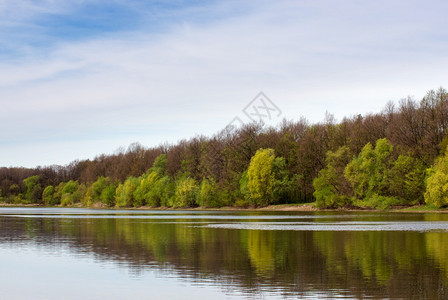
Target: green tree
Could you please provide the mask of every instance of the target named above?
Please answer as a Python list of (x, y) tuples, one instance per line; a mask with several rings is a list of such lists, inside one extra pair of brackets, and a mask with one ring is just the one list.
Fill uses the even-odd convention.
[(425, 178), (426, 174), (424, 165), (422, 161), (413, 157), (404, 155), (400, 155), (395, 161), (389, 173), (389, 188), (391, 195), (403, 199), (406, 203), (411, 204), (423, 203), (424, 199), (425, 183)]
[(107, 206), (111, 207), (115, 205), (115, 197), (116, 185), (112, 183), (110, 183), (103, 189), (100, 195), (100, 199), (102, 203), (106, 204)]
[(79, 182), (77, 181), (71, 180), (67, 182), (66, 182), (63, 187), (61, 191), (61, 193), (62, 195), (67, 194), (72, 194), (76, 192), (78, 188), (79, 184)]
[(139, 179), (135, 177), (128, 177), (123, 184), (119, 184), (119, 185), (116, 190), (116, 196), (115, 201), (116, 199), (116, 205), (119, 207), (128, 207), (134, 205), (134, 192), (138, 186), (139, 182)]
[(428, 176), (426, 186), (426, 191), (424, 196), (425, 202), (431, 205), (438, 207), (442, 207), (448, 205), (448, 155), (443, 155), (436, 159), (434, 166), (428, 170)]
[(318, 177), (315, 178), (313, 182), (314, 192), (314, 196), (316, 199), (316, 205), (321, 208), (334, 208), (344, 206), (350, 204), (349, 198), (352, 194), (352, 190), (348, 182), (344, 176), (344, 171), (347, 165), (350, 161), (350, 151), (347, 145), (339, 148), (336, 152), (328, 151), (326, 155), (326, 167), (320, 171)]
[(302, 198), (300, 194), (301, 186), (302, 175), (298, 174), (291, 175), (288, 170), (286, 160), (282, 157), (276, 157), (273, 162), (274, 183), (273, 190), (273, 199), (272, 203), (295, 203)]
[(97, 202), (100, 202), (109, 206), (113, 206), (114, 204), (115, 191), (116, 187), (115, 183), (113, 182), (111, 178), (107, 177), (100, 176), (87, 190), (86, 198), (87, 200), (85, 204), (90, 205)]
[(46, 186), (42, 193), (42, 199), (45, 205), (51, 206), (56, 205), (58, 204), (55, 197), (54, 196), (55, 189), (54, 188), (52, 185)]
[(22, 203), (23, 201), (23, 195), (20, 193), (21, 189), (19, 185), (15, 183), (14, 183), (9, 186), (9, 194), (7, 200), (8, 203)]
[(164, 176), (159, 178), (152, 184), (151, 188), (146, 195), (146, 204), (153, 207), (162, 206), (172, 206), (173, 204), (172, 200), (174, 193), (175, 186), (173, 182), (169, 176)]
[(61, 203), (62, 194), (62, 190), (64, 187), (65, 183), (64, 182), (60, 182), (58, 186), (55, 187), (54, 194), (53, 194), (55, 206), (56, 205)]
[(273, 203), (275, 199), (274, 194), (275, 176), (273, 168), (275, 158), (274, 149), (259, 149), (251, 159), (248, 170), (248, 181), (247, 185), (249, 192), (249, 200), (251, 204), (258, 206), (265, 206)]
[(71, 180), (64, 184), (60, 192), (61, 196), (61, 198), (60, 202), (62, 206), (66, 206), (73, 205), (80, 202), (85, 196), (87, 188), (84, 184), (79, 184), (79, 182), (77, 181)]
[(163, 177), (156, 181), (154, 189), (157, 191), (157, 195), (160, 199), (160, 206), (163, 206), (168, 207), (173, 206), (174, 197), (175, 189), (175, 185), (172, 179), (168, 176), (163, 176)]
[(94, 193), (93, 186), (91, 185), (87, 188), (85, 196), (81, 201), (81, 203), (85, 206), (89, 207), (90, 206), (94, 203), (93, 196), (94, 198)]
[(87, 186), (84, 184), (79, 184), (77, 189), (75, 192), (72, 196), (72, 200), (74, 204), (81, 203), (81, 201), (85, 196), (87, 190)]
[(165, 154), (160, 154), (155, 160), (152, 167), (142, 176), (139, 178), (139, 182), (133, 194), (134, 200), (134, 206), (139, 206), (148, 205), (153, 207), (157, 207), (161, 205), (166, 205), (167, 201), (165, 193), (165, 189), (169, 188), (169, 181), (165, 178), (167, 163), (167, 159)]
[(201, 183), (199, 190), (199, 194), (197, 200), (199, 205), (203, 207), (218, 207), (222, 206), (222, 202), (220, 200), (220, 195), (218, 187), (214, 179), (212, 178), (210, 179), (204, 178)]
[(110, 183), (110, 179), (102, 176), (101, 176), (91, 185), (92, 187), (92, 200), (95, 202), (99, 202), (101, 201), (100, 197), (102, 192)]
[(374, 164), (374, 153), (372, 145), (368, 142), (363, 148), (360, 154), (349, 163), (344, 170), (344, 174), (347, 179), (351, 184), (353, 188), (354, 194), (356, 198), (361, 199), (365, 197), (368, 192), (370, 188), (369, 183), (371, 174), (373, 174)]
[(158, 173), (152, 171), (139, 178), (139, 183), (135, 190), (133, 195), (134, 197), (134, 206), (142, 206), (148, 204), (152, 206), (159, 206), (161, 203), (154, 203), (154, 200), (148, 198), (153, 198), (155, 182), (158, 180)]
[(40, 199), (42, 191), (41, 186), (39, 183), (39, 177), (40, 176), (36, 175), (27, 178), (23, 180), (24, 186), (25, 184), (26, 190), (24, 196), (25, 203), (37, 203)]
[(127, 205), (125, 198), (124, 200), (125, 195), (124, 190), (124, 184), (120, 182), (116, 189), (115, 194), (115, 202), (117, 207), (123, 207)]
[(362, 206), (368, 206), (382, 208), (401, 202), (396, 198), (391, 196), (389, 189), (389, 185), (388, 170), (391, 168), (392, 162), (391, 154), (393, 149), (392, 145), (385, 138), (377, 140), (375, 148), (369, 143), (364, 146), (360, 154), (348, 164), (344, 171), (345, 176), (352, 186), (355, 198), (357, 200), (355, 204)]
[(164, 176), (166, 174), (166, 170), (168, 162), (166, 154), (160, 154), (155, 160), (151, 169), (150, 169), (151, 171), (156, 173), (160, 176)]
[(197, 201), (198, 187), (197, 182), (193, 178), (189, 177), (181, 177), (176, 183), (176, 187), (173, 206), (176, 207), (193, 207), (197, 205)]

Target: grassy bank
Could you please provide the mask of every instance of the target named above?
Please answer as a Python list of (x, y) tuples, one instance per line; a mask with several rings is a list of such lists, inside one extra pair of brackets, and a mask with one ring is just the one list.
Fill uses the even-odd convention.
[(104, 209), (146, 210), (193, 210), (198, 211), (202, 210), (207, 211), (213, 210), (230, 211), (301, 211), (305, 212), (310, 211), (372, 211), (395, 212), (424, 213), (430, 212), (433, 213), (448, 213), (448, 208), (439, 208), (429, 205), (406, 206), (394, 207), (384, 210), (373, 209), (369, 208), (358, 208), (354, 207), (350, 208), (326, 209), (320, 209), (315, 206), (315, 203), (295, 204), (285, 204), (271, 205), (264, 207), (244, 207), (246, 208), (229, 206), (217, 208), (207, 208), (203, 207), (187, 208), (154, 207), (143, 206), (141, 207), (109, 207), (102, 205), (94, 205), (90, 207), (85, 207), (80, 205), (70, 206), (47, 206), (39, 204), (18, 204), (0, 203), (0, 207), (56, 207), (79, 208)]

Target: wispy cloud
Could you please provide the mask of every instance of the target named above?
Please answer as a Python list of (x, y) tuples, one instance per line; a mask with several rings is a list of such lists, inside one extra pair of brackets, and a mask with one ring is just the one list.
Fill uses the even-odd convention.
[(337, 117), (380, 109), (388, 100), (397, 100), (410, 94), (419, 97), (428, 89), (445, 84), (448, 61), (445, 54), (448, 46), (446, 28), (447, 22), (443, 15), (448, 5), (441, 1), (384, 1), (370, 2), (348, 1), (231, 1), (223, 3), (189, 1), (115, 1), (22, 1), (20, 5), (10, 1), (0, 2), (0, 15), (5, 16), (0, 23), (0, 96), (2, 108), (0, 112), (0, 141), (0, 165), (24, 165), (18, 153), (24, 153), (24, 149), (38, 149), (34, 158), (25, 165), (60, 163), (113, 150), (132, 139), (153, 145), (166, 140), (172, 141), (200, 133), (211, 134), (226, 125), (261, 90), (267, 93), (284, 112), (286, 118), (298, 118), (301, 114), (315, 121), (323, 118), (325, 111), (334, 112)]

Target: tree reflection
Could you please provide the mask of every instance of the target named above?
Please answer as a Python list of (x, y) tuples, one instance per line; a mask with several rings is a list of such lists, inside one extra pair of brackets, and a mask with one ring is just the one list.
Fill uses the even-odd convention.
[(339, 291), (353, 297), (396, 298), (445, 298), (448, 279), (448, 233), (440, 232), (421, 233), (417, 232), (397, 232), (375, 231), (366, 232), (344, 231), (286, 231), (218, 229), (200, 226), (208, 220), (183, 219), (180, 215), (176, 220), (155, 219), (105, 218), (26, 218), (0, 217), (0, 243), (32, 242), (43, 245), (65, 244), (75, 253), (86, 253), (94, 255), (100, 259), (126, 266), (136, 277), (150, 267), (175, 273), (193, 280), (200, 278), (210, 278), (217, 284), (253, 291), (264, 288), (281, 289), (285, 294), (299, 297), (308, 291)]

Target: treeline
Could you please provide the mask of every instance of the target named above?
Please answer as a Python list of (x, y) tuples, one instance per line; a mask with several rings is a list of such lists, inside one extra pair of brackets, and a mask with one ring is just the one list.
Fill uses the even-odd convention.
[(49, 205), (101, 205), (122, 207), (135, 206), (193, 207), (248, 206), (263, 206), (276, 203), (295, 203), (315, 201), (321, 207), (361, 206), (380, 207), (429, 203), (439, 207), (448, 204), (448, 159), (444, 155), (447, 142), (446, 135), (448, 127), (448, 93), (441, 87), (438, 91), (431, 90), (420, 102), (408, 97), (397, 104), (391, 102), (379, 113), (347, 117), (338, 123), (328, 114), (322, 123), (310, 124), (302, 118), (298, 121), (283, 121), (276, 127), (266, 127), (259, 123), (246, 124), (240, 128), (228, 127), (212, 137), (199, 136), (170, 145), (148, 148), (135, 144), (112, 155), (102, 155), (92, 160), (76, 161), (64, 167), (56, 166), (32, 169), (16, 168), (0, 168), (0, 200), (9, 203), (35, 203)]

